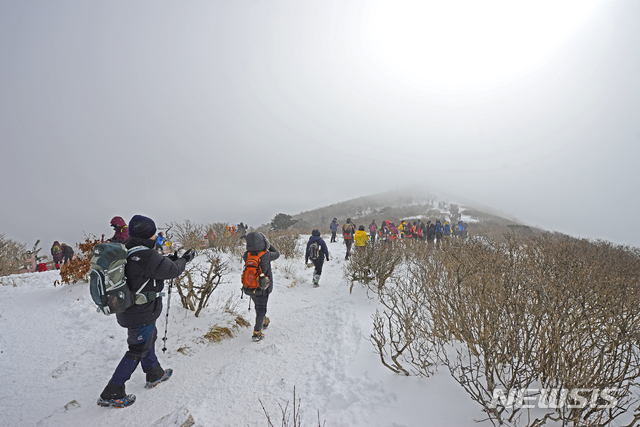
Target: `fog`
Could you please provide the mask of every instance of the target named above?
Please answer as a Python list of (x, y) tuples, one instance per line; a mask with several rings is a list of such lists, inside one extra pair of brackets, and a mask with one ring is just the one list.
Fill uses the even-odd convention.
[(640, 246), (640, 232), (634, 221), (640, 206), (637, 185), (640, 180), (640, 1), (540, 1), (521, 6), (509, 1), (296, 1), (292, 0), (204, 1), (108, 1), (0, 1), (0, 233), (31, 246), (39, 238), (47, 250), (54, 239), (75, 244), (85, 233), (112, 234), (108, 221), (116, 214), (128, 219), (135, 214), (149, 215), (160, 225), (172, 221), (267, 223), (278, 212), (293, 214), (359, 196), (397, 189), (436, 192), (442, 196), (477, 201), (531, 224), (575, 235)]

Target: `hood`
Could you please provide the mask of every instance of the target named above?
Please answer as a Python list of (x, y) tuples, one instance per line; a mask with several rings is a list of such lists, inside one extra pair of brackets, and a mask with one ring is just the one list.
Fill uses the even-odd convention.
[(265, 250), (269, 250), (270, 244), (268, 240), (264, 234), (259, 232), (250, 232), (245, 236), (246, 242), (246, 250), (250, 252), (259, 252)]
[(123, 218), (119, 216), (114, 216), (116, 217), (113, 217), (110, 223), (111, 225), (115, 225), (121, 227), (123, 227), (127, 225)]

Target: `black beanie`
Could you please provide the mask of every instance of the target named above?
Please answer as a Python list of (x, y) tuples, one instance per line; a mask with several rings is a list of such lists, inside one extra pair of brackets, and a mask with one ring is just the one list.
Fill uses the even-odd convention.
[(314, 229), (313, 231), (312, 229), (312, 236), (316, 236), (319, 237), (320, 235), (320, 233), (318, 229)]
[(131, 218), (128, 226), (129, 230), (129, 235), (132, 237), (147, 238), (151, 238), (156, 232), (156, 226), (153, 220), (147, 217), (140, 215), (136, 215)]

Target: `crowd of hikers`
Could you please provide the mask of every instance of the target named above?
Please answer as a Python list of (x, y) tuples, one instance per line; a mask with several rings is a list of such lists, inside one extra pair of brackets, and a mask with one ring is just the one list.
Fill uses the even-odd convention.
[(379, 226), (374, 219), (368, 226), (368, 230), (362, 225), (357, 226), (352, 222), (351, 218), (347, 218), (346, 222), (341, 228), (336, 217), (329, 226), (332, 243), (337, 241), (336, 236), (338, 230), (342, 230), (343, 240), (346, 247), (345, 261), (350, 258), (352, 246), (363, 249), (369, 242), (374, 243), (378, 240), (381, 244), (391, 245), (399, 239), (410, 239), (418, 241), (425, 241), (429, 244), (439, 248), (451, 238), (468, 238), (468, 224), (461, 219), (460, 213), (456, 211), (455, 215), (457, 222), (450, 222), (446, 219), (437, 219), (433, 223), (430, 219), (425, 222), (421, 220), (411, 221), (402, 221), (398, 224), (385, 219)]

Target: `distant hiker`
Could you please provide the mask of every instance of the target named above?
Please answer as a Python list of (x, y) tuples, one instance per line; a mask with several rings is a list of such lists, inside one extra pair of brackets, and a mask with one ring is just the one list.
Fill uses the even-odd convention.
[(269, 242), (265, 235), (259, 232), (250, 232), (245, 236), (246, 246), (246, 251), (242, 257), (245, 262), (245, 272), (250, 259), (258, 258), (258, 271), (259, 276), (253, 288), (247, 287), (245, 280), (245, 275), (243, 271), (243, 292), (251, 298), (255, 306), (256, 316), (252, 338), (255, 342), (264, 338), (263, 329), (268, 327), (270, 320), (266, 317), (268, 298), (273, 289), (273, 276), (271, 266), (271, 261), (276, 260), (280, 255), (279, 251), (272, 245)]
[(53, 257), (53, 259), (56, 265), (56, 268), (59, 268), (59, 263), (62, 261), (63, 257), (62, 247), (60, 243), (57, 241), (55, 241), (51, 248), (51, 253)]
[(123, 218), (119, 216), (116, 216), (111, 219), (110, 225), (114, 228), (114, 236), (107, 241), (114, 242), (125, 243), (128, 238), (129, 234), (129, 230), (127, 225)]
[(63, 260), (63, 264), (66, 264), (67, 262), (72, 260), (74, 253), (74, 251), (72, 247), (64, 243), (63, 242), (61, 246), (62, 248)]
[(426, 225), (426, 234), (427, 242), (429, 245), (433, 245), (436, 237), (436, 227), (434, 223), (429, 220)]
[(448, 221), (446, 219), (443, 226), (443, 234), (444, 240), (442, 241), (446, 242), (450, 241), (450, 239), (452, 235), (451, 227)]
[(459, 226), (460, 233), (460, 237), (464, 239), (464, 238), (468, 238), (468, 226), (466, 222), (460, 221)]
[(369, 226), (369, 234), (371, 241), (372, 244), (375, 243), (377, 232), (378, 227), (376, 223), (374, 218)]
[(369, 239), (369, 235), (366, 233), (364, 225), (360, 225), (354, 235), (354, 243), (357, 251), (363, 251), (367, 242)]
[(155, 352), (155, 343), (158, 335), (155, 323), (163, 308), (161, 292), (164, 288), (164, 280), (176, 278), (185, 270), (185, 265), (195, 257), (195, 251), (189, 250), (179, 259), (176, 254), (164, 257), (154, 250), (156, 226), (153, 220), (141, 215), (135, 215), (130, 221), (128, 228), (130, 235), (125, 245), (128, 250), (141, 246), (150, 249), (137, 251), (129, 257), (124, 269), (128, 287), (134, 293), (142, 293), (146, 302), (138, 302), (122, 313), (116, 313), (116, 318), (119, 325), (127, 329), (127, 337), (128, 350), (122, 358), (97, 402), (100, 406), (125, 407), (135, 403), (135, 395), (126, 395), (125, 384), (140, 363), (146, 375), (146, 388), (152, 388), (171, 377), (172, 369), (163, 369), (157, 359)]
[(163, 233), (164, 232), (158, 232), (155, 242), (154, 249), (160, 253), (163, 254), (163, 246), (165, 239)]
[(435, 233), (437, 241), (436, 242), (436, 246), (439, 248), (442, 242), (443, 236), (443, 232), (444, 230), (442, 225), (439, 219), (436, 219), (435, 229)]
[(401, 222), (397, 228), (398, 231), (401, 239), (405, 237), (405, 227), (406, 223), (405, 221), (401, 221)]
[(318, 288), (320, 279), (324, 262), (324, 260), (329, 261), (329, 252), (326, 243), (321, 237), (319, 229), (314, 229), (308, 241), (305, 254), (305, 263), (306, 265), (310, 259), (315, 266), (313, 280), (313, 286)]
[(240, 239), (245, 239), (246, 237), (248, 226), (241, 222), (238, 226), (238, 231), (240, 234)]
[(389, 222), (388, 220), (384, 220), (379, 230), (379, 236), (381, 240), (385, 241), (389, 239)]
[(411, 239), (413, 236), (413, 226), (411, 222), (406, 222), (403, 227), (404, 237), (408, 239)]
[(394, 222), (390, 222), (389, 225), (389, 240), (392, 245), (398, 239), (399, 233), (398, 229), (396, 227)]
[(346, 251), (345, 260), (348, 260), (350, 255), (351, 247), (353, 243), (353, 239), (355, 231), (355, 226), (351, 223), (351, 219), (348, 218), (342, 228), (344, 242), (346, 246)]
[(215, 243), (215, 233), (212, 228), (210, 228), (205, 236), (205, 240), (206, 238), (208, 242), (208, 247), (213, 247)]
[(425, 225), (421, 219), (417, 224), (415, 234), (416, 238), (420, 240), (424, 241), (426, 236), (426, 230)]
[(333, 219), (329, 227), (330, 227), (331, 234), (332, 233), (330, 242), (332, 243), (337, 241), (336, 236), (336, 235), (339, 225), (337, 221), (337, 218), (333, 218)]

